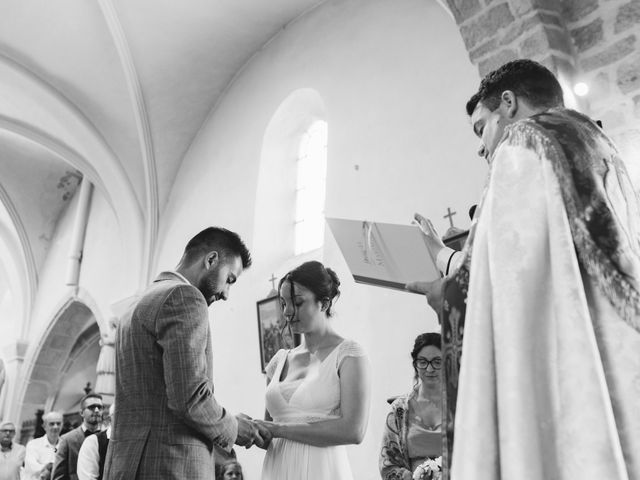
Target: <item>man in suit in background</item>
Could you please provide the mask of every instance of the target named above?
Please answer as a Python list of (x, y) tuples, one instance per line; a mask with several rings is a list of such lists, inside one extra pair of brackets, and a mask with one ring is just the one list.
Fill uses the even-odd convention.
[(116, 339), (116, 413), (108, 449), (104, 475), (107, 480), (136, 479), (150, 479), (211, 480), (214, 476), (214, 444), (229, 451), (234, 443), (248, 447), (254, 443), (263, 447), (266, 442), (248, 417), (232, 415), (218, 404), (213, 394), (211, 337), (207, 307), (217, 300), (227, 300), (230, 288), (244, 270), (251, 265), (250, 253), (237, 234), (223, 228), (209, 227), (190, 240), (175, 271), (161, 273), (138, 301), (130, 315), (126, 315), (118, 325)]
[[(99, 432), (86, 438), (81, 447), (78, 454), (77, 469), (78, 480), (102, 480), (107, 449), (111, 434), (111, 424), (109, 423), (107, 429)], [(115, 403), (109, 407), (109, 422), (113, 421), (114, 415)]]
[(77, 465), (78, 453), (85, 438), (99, 431), (101, 426), (103, 409), (103, 403), (101, 394), (89, 393), (80, 401), (81, 409), (80, 413), (83, 419), (83, 423), (75, 429), (61, 436), (58, 445), (51, 477), (52, 480), (77, 480)]

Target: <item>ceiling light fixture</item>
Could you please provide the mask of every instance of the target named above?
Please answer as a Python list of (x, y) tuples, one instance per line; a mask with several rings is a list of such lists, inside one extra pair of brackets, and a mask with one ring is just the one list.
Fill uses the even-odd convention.
[(587, 95), (589, 91), (589, 87), (586, 83), (582, 82), (579, 82), (575, 84), (573, 88), (574, 92), (577, 96), (582, 97)]

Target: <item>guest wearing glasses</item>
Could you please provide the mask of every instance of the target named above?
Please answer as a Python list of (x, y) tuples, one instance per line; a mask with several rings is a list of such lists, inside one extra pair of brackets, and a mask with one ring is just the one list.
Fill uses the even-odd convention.
[(106, 430), (102, 430), (94, 435), (91, 435), (85, 439), (78, 453), (77, 470), (78, 480), (102, 480), (103, 476), (107, 450), (111, 436), (111, 422), (113, 421), (115, 409), (115, 403), (112, 403), (108, 411), (108, 415), (102, 419), (107, 426)]
[(13, 442), (16, 431), (15, 425), (11, 422), (4, 422), (0, 423), (0, 480), (19, 480), (21, 477), (21, 472), (25, 456), (25, 447), (19, 444)]
[(395, 399), (387, 416), (379, 462), (379, 468), (383, 480), (415, 480), (439, 478), (439, 474), (442, 451), (442, 435), (441, 431), (442, 415), (442, 375), (441, 335), (437, 333), (425, 333), (416, 337), (411, 355), (414, 372), (414, 385), (409, 393)]
[(52, 473), (51, 480), (78, 480), (77, 471), (78, 453), (85, 438), (100, 431), (102, 420), (103, 406), (102, 395), (91, 393), (82, 398), (80, 403), (81, 407), (80, 413), (83, 419), (83, 423), (75, 429), (61, 436), (59, 442)]

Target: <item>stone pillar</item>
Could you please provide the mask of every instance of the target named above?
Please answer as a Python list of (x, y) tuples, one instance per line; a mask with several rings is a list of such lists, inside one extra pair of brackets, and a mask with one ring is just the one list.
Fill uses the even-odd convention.
[(640, 104), (640, 0), (565, 0), (566, 24), (576, 48), (576, 57), (580, 79), (590, 86), (590, 90), (586, 97), (589, 115), (602, 121), (604, 130), (610, 135), (622, 153), (632, 178), (635, 182), (636, 190), (640, 190)]
[(102, 333), (100, 343), (101, 349), (96, 368), (97, 372), (97, 376), (95, 388), (95, 392), (102, 395), (105, 404), (109, 404), (113, 403), (115, 392), (115, 341), (116, 319), (111, 319), (108, 326), (108, 330)]
[(0, 404), (2, 419), (14, 422), (19, 429), (18, 415), (20, 410), (16, 400), (16, 395), (20, 392), (18, 387), (24, 380), (22, 377), (23, 364), (28, 343), (23, 341), (17, 341), (7, 345), (3, 349), (5, 379), (0, 394)]
[(448, 0), (449, 4), (472, 62), (477, 65), (481, 76), (509, 61), (519, 58), (532, 58), (546, 65), (556, 72), (560, 70), (572, 72), (573, 68), (572, 60), (573, 50), (572, 42), (562, 19), (561, 2), (553, 0), (505, 0), (501, 1), (481, 0)]

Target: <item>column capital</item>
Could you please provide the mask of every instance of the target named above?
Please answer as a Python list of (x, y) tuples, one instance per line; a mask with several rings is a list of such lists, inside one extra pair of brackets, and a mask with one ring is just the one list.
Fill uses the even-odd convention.
[(3, 356), (7, 362), (17, 361), (23, 361), (25, 357), (28, 346), (28, 342), (23, 340), (17, 340), (6, 345), (2, 347), (2, 352)]

